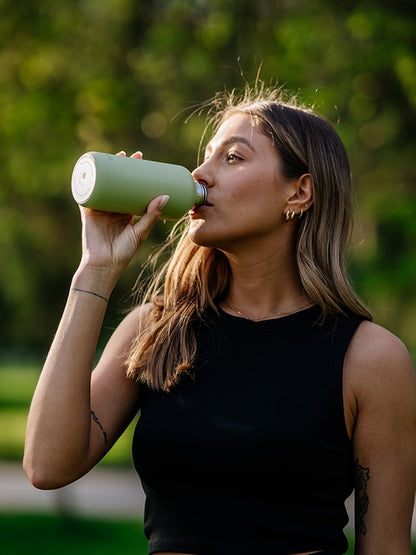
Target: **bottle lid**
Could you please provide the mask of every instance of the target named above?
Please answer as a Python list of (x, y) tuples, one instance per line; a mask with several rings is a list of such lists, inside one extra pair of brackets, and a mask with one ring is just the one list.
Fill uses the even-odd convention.
[(83, 204), (89, 199), (94, 189), (96, 180), (96, 168), (93, 156), (87, 153), (81, 156), (75, 165), (72, 173), (71, 184), (72, 195), (78, 204)]

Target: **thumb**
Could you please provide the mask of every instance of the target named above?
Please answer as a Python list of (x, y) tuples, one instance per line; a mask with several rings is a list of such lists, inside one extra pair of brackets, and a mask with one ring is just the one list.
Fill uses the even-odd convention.
[(171, 197), (168, 195), (163, 195), (158, 197), (157, 197), (150, 202), (148, 206), (145, 214), (143, 215), (142, 220), (148, 215), (157, 219), (159, 219), (162, 211)]
[(157, 197), (150, 202), (148, 206), (145, 214), (134, 224), (134, 229), (137, 238), (138, 244), (142, 244), (144, 242), (152, 228), (160, 218), (163, 209), (169, 200), (170, 196), (166, 195), (161, 196)]
[(158, 207), (161, 212), (166, 205), (170, 198), (170, 196), (168, 195), (164, 195), (160, 197), (159, 198)]

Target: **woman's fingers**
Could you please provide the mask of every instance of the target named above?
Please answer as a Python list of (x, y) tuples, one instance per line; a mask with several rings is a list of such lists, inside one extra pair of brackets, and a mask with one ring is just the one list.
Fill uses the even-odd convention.
[(136, 237), (136, 248), (138, 249), (144, 242), (147, 239), (148, 235), (153, 227), (160, 218), (163, 209), (170, 197), (167, 195), (162, 195), (152, 200), (149, 204), (146, 212), (133, 227)]
[[(132, 158), (138, 159), (142, 159), (143, 158), (143, 154), (141, 151), (137, 151), (130, 156)], [(127, 155), (125, 151), (123, 151), (125, 150), (121, 151), (116, 154), (117, 156), (126, 157)]]
[(135, 153), (131, 155), (131, 158), (139, 159), (143, 159), (143, 153), (140, 151), (136, 151)]

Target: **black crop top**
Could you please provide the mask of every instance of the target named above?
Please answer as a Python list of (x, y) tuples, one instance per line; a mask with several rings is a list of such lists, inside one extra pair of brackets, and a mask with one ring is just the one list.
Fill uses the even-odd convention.
[(363, 318), (355, 316), (335, 318), (319, 326), (320, 309), (313, 307), (289, 316), (258, 322), (238, 318), (221, 311), (207, 315), (198, 332), (198, 356), (191, 376), (186, 374), (170, 393), (156, 392), (143, 387), (140, 416), (133, 439), (133, 458), (146, 494), (144, 531), (149, 540), (149, 554), (166, 551), (207, 555), (251, 555), (260, 554), (283, 555), (305, 551), (328, 550), (341, 554), (348, 549), (343, 529), (348, 520), (344, 504), (353, 487), (353, 455), (344, 420), (342, 388), (342, 375), (344, 356), (351, 338)]

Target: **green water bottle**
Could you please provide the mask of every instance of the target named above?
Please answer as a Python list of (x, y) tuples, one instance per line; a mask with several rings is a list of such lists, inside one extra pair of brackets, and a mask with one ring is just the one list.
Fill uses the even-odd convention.
[(207, 192), (205, 187), (199, 183), (195, 182), (191, 174), (184, 166), (131, 158), (98, 152), (88, 152), (79, 158), (73, 169), (71, 183), (72, 194), (77, 204), (97, 210), (136, 215), (140, 216), (145, 213), (147, 206), (151, 200), (160, 195), (169, 195), (169, 199), (162, 212), (162, 218), (169, 220), (178, 220), (192, 208), (200, 206), (206, 202)]

